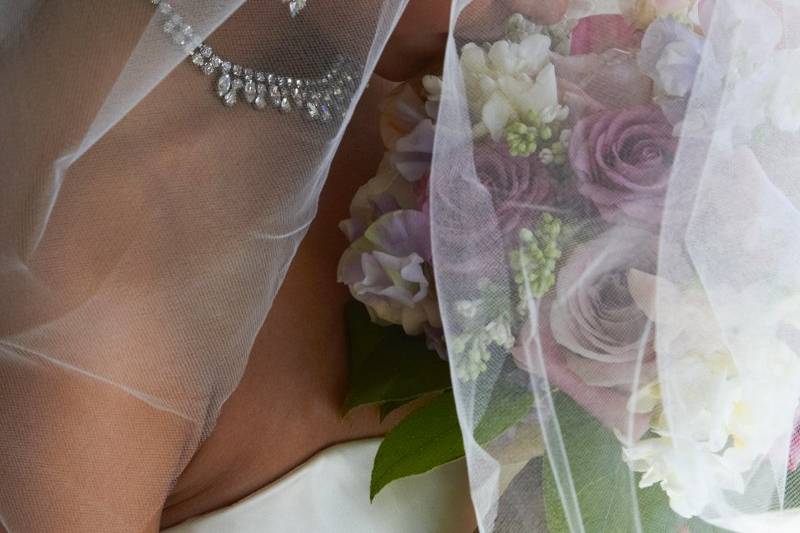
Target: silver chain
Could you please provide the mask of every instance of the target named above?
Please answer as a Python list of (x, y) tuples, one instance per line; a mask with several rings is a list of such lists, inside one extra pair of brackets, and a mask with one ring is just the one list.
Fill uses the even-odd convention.
[(193, 30), (175, 10), (169, 2), (162, 0), (150, 0), (157, 10), (164, 33), (189, 56), (192, 63), (208, 76), (218, 75), (214, 88), (216, 93), (227, 107), (232, 107), (242, 100), (251, 105), (253, 109), (261, 111), (271, 107), (286, 113), (300, 109), (309, 119), (325, 122), (344, 116), (356, 87), (357, 68), (340, 55), (332, 67), (320, 78), (305, 78), (289, 76), (242, 66), (234, 63), (217, 54), (211, 46), (204, 43), (195, 35)]

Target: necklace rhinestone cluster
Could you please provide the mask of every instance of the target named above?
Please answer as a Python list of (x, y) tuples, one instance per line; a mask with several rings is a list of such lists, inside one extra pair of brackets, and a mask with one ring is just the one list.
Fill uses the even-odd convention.
[(269, 108), (277, 109), (285, 113), (299, 111), (312, 120), (326, 122), (343, 116), (357, 87), (357, 68), (343, 57), (338, 57), (334, 64), (323, 76), (316, 78), (304, 78), (278, 74), (264, 70), (245, 67), (234, 63), (216, 53), (212, 47), (204, 43), (195, 35), (193, 30), (175, 10), (170, 3), (164, 0), (150, 0), (161, 18), (160, 23), (165, 34), (189, 56), (191, 62), (207, 76), (217, 76), (214, 88), (217, 95), (227, 107), (232, 107), (241, 101), (246, 103), (259, 112)]

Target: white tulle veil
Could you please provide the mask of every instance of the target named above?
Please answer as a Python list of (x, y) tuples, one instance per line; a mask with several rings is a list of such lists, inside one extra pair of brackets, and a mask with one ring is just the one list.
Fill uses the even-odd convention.
[[(468, 460), (473, 499), (482, 531), (796, 531), (800, 526), (793, 475), (797, 458), (796, 407), (800, 392), (798, 226), (797, 160), (800, 147), (797, 86), (799, 3), (779, 0), (656, 1), (595, 1), (569, 2), (566, 18), (557, 25), (530, 24), (519, 18), (489, 27), (470, 16), (470, 1), (454, 2), (430, 185), (430, 206), (438, 293), (450, 350), (454, 386)], [(561, 123), (569, 132), (568, 171), (553, 165), (551, 151), (540, 162), (510, 163), (485, 146), (520, 142), (508, 125), (533, 105), (518, 94), (547, 94), (549, 82), (570, 114)], [(489, 444), (480, 440), (480, 427), (517, 407), (528, 390), (534, 406), (523, 420)], [(646, 164), (664, 164), (662, 180), (620, 152), (641, 150)], [(485, 338), (499, 327), (512, 338)], [(525, 256), (531, 243), (541, 245), (538, 254)], [(536, 189), (543, 179), (556, 190)], [(642, 178), (628, 189), (621, 180)], [(530, 92), (515, 92), (518, 79)], [(555, 234), (553, 251), (543, 245)]]
[[(454, 1), (429, 185), (436, 282), (480, 531), (800, 531), (794, 472), (795, 412), (800, 385), (797, 345), (800, 316), (800, 217), (798, 213), (800, 5), (792, 0), (647, 1), (572, 0), (556, 25), (508, 17), (531, 8), (524, 1)], [(163, 30), (164, 19), (149, 2), (21, 1), (0, 4), (0, 381), (0, 523), (9, 531), (137, 531), (153, 525), (174, 480), (211, 429), (220, 407), (239, 382), (251, 345), (314, 212), (327, 169), (352, 109), (327, 124), (240, 104), (225, 110), (207, 79)], [(496, 108), (484, 109), (502, 68), (512, 71), (522, 63), (501, 53), (476, 82), (476, 59), (499, 40), (518, 46), (532, 34), (526, 54), (548, 39), (541, 64), (523, 67), (553, 75), (573, 133), (568, 144), (600, 142), (571, 119), (641, 105), (658, 108), (670, 127), (650, 126), (651, 115), (637, 115), (671, 151), (667, 184), (642, 205), (613, 203), (618, 219), (596, 209), (559, 174), (545, 196), (509, 180), (483, 145), (503, 133)], [(197, 36), (239, 61), (296, 76), (317, 76), (340, 54), (356, 66), (355, 103), (407, 1), (401, 0), (312, 1), (301, 16), (292, 20), (284, 3), (235, 0), (174, 0), (170, 3)], [(527, 242), (519, 233), (519, 221), (546, 222), (533, 238), (557, 240), (560, 273), (546, 293), (517, 255)], [(636, 31), (626, 43), (613, 19), (592, 19), (591, 38), (611, 44), (576, 52), (573, 29), (591, 15), (623, 16)], [(482, 423), (526, 405), (522, 420), (489, 444), (475, 437)], [(470, 355), (463, 344), (498, 328), (513, 338)], [(666, 5), (692, 7), (651, 34), (652, 7)], [(588, 339), (580, 330), (609, 299), (615, 305), (600, 322), (614, 329)], [(532, 167), (514, 168), (512, 178), (538, 179)], [(576, 428), (597, 427), (590, 439), (580, 440)], [(476, 302), (480, 312), (465, 313), (463, 302)], [(262, 9), (269, 17), (250, 17), (247, 9)], [(222, 25), (238, 16), (235, 33)]]
[[(0, 521), (7, 531), (137, 531), (157, 527), (160, 508), (175, 479), (214, 424), (217, 413), (241, 378), (249, 351), (297, 247), (315, 213), (318, 195), (350, 113), (406, 4), (405, 0), (313, 1), (294, 19), (283, 1), (171, 0), (171, 13), (163, 14), (149, 1), (20, 1), (0, 3), (0, 87), (4, 97), (0, 109), (0, 344)], [(217, 73), (207, 77), (188, 60), (184, 47), (204, 39), (229, 60), (285, 76), (320, 78), (342, 56), (352, 68), (354, 98), (330, 121), (309, 120), (301, 111), (258, 110), (243, 101), (228, 110), (214, 92)]]

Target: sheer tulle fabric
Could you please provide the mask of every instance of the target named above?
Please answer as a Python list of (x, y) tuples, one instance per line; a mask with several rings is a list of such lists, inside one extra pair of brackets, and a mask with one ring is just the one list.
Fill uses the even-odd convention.
[[(482, 531), (693, 531), (713, 526), (738, 531), (796, 531), (799, 519), (789, 502), (797, 494), (786, 474), (796, 468), (797, 332), (800, 316), (796, 166), (798, 155), (796, 89), (799, 7), (793, 0), (701, 0), (692, 15), (703, 32), (702, 40), (666, 28), (651, 51), (680, 40), (668, 65), (692, 70), (688, 88), (674, 74), (654, 100), (652, 82), (630, 74), (633, 61), (644, 71), (651, 61), (632, 53), (648, 36), (620, 25), (618, 18), (594, 18), (574, 30), (569, 22), (548, 31), (573, 35), (550, 56), (563, 104), (592, 122), (572, 125), (571, 146), (603, 143), (597, 132), (631, 133), (645, 161), (665, 151), (672, 155), (664, 173), (649, 170), (636, 202), (585, 194), (554, 187), (546, 203), (537, 188), (498, 190), (484, 174), (497, 165), (478, 140), (503, 133), (492, 122), (477, 132), (472, 82), (462, 69), (464, 44), (502, 38), (509, 28), (494, 23), (512, 14), (515, 1), (490, 3), (502, 16), (470, 19), (467, 0), (455, 0), (443, 76), (429, 199), (437, 285), (470, 472), (472, 495)], [(156, 528), (163, 500), (241, 376), (250, 346), (309, 221), (344, 122), (324, 127), (296, 116), (221, 106), (210, 84), (163, 33), (149, 2), (28, 1), (0, 5), (0, 138), (0, 521), (8, 531), (136, 531)], [(316, 1), (294, 22), (281, 2), (173, 1), (174, 6), (203, 38), (233, 15), (237, 30), (215, 32), (210, 42), (242, 62), (312, 77), (340, 54), (363, 66), (363, 85), (406, 1)], [(546, 296), (517, 292), (519, 271), (510, 259), (521, 222), (540, 219), (546, 212), (562, 220), (561, 255), (570, 264)], [(509, 317), (516, 340), (513, 350), (498, 350), (466, 380), (456, 341), (485, 330), (497, 317)], [(573, 429), (588, 420), (571, 407), (576, 404), (605, 429), (625, 461), (609, 480), (586, 469), (597, 449), (574, 444)], [(643, 464), (651, 470), (655, 450), (675, 484), (667, 484), (673, 519), (659, 522), (637, 494)], [(522, 421), (490, 443), (478, 443), (474, 430), (497, 405), (515, 405), (520, 390), (531, 391), (536, 406)], [(589, 15), (640, 15), (633, 0), (574, 1), (566, 13), (575, 23)], [(606, 481), (613, 499), (600, 524), (584, 496)], [(573, 161), (591, 183), (600, 161), (575, 156)], [(607, 307), (599, 322), (574, 311)], [(479, 301), (484, 312), (464, 314), (464, 302)], [(603, 111), (637, 108), (621, 121)], [(734, 458), (717, 453), (730, 447), (747, 450)], [(705, 354), (702, 364), (686, 357), (690, 348)], [(586, 325), (602, 326), (602, 334), (586, 336)], [(267, 19), (247, 15), (248, 8), (269, 12)], [(551, 516), (555, 500), (562, 518)]]
[[(240, 379), (250, 347), (297, 247), (314, 215), (319, 192), (347, 118), (323, 124), (274, 110), (257, 111), (245, 103), (228, 110), (213, 92), (213, 79), (200, 73), (162, 30), (164, 20), (149, 2), (25, 1), (0, 5), (0, 92), (0, 302), (0, 521), (7, 531), (144, 531), (158, 528), (160, 508), (176, 477), (213, 426), (218, 411)], [(292, 76), (320, 77), (340, 54), (358, 66), (361, 92), (406, 1), (314, 2), (295, 20), (284, 3), (232, 0), (174, 1), (170, 3), (196, 33), (235, 62)], [(210, 35), (230, 17), (234, 23)]]
[[(463, 363), (464, 343), (497, 326), (498, 317), (506, 317), (516, 341), (511, 351), (498, 347), (466, 376), (454, 373), (454, 385), (470, 471), (473, 498), (482, 531), (704, 531), (719, 528), (736, 531), (796, 531), (800, 526), (796, 492), (790, 473), (797, 467), (796, 407), (800, 389), (798, 338), (800, 270), (796, 261), (800, 223), (796, 169), (800, 147), (796, 109), (796, 87), (800, 4), (783, 0), (739, 0), (648, 2), (570, 2), (566, 24), (552, 34), (552, 62), (561, 104), (570, 106), (569, 160), (581, 191), (560, 188), (571, 180), (537, 169), (524, 179), (551, 180), (557, 198), (492, 182), (519, 170), (486, 169), (485, 139), (507, 135), (490, 122), (498, 117), (491, 90), (510, 94), (500, 77), (515, 75), (516, 59), (497, 63), (504, 50), (489, 52), (483, 64), (473, 55), (487, 40), (474, 38), (476, 26), (491, 44), (508, 36), (508, 27), (486, 27), (468, 17), (468, 1), (455, 1), (430, 182), (430, 202), (437, 287), (453, 369)], [(546, 212), (561, 221), (559, 272), (553, 288), (543, 296), (517, 289), (532, 274), (514, 263), (513, 252), (521, 247), (517, 221), (540, 221)], [(480, 443), (475, 430), (498, 412), (496, 405), (513, 405), (521, 387), (532, 392), (535, 406), (526, 418), (490, 444)], [(647, 6), (690, 6), (684, 17), (667, 17), (657, 28), (635, 25)], [(576, 426), (596, 423), (607, 437), (575, 443)], [(669, 499), (669, 514), (653, 516), (654, 502), (641, 488), (649, 483), (651, 497)], [(610, 472), (603, 469), (614, 460), (621, 466)]]

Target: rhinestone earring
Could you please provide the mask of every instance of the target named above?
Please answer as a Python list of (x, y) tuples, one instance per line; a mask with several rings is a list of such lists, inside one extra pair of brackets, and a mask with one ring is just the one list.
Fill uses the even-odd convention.
[(306, 6), (307, 0), (282, 0), (284, 4), (289, 4), (290, 13), (293, 18), (297, 16), (304, 7)]

